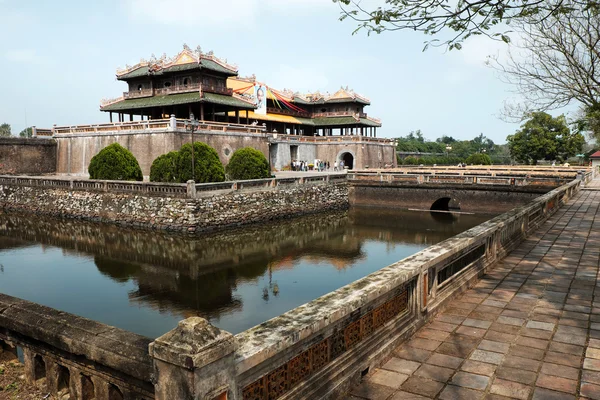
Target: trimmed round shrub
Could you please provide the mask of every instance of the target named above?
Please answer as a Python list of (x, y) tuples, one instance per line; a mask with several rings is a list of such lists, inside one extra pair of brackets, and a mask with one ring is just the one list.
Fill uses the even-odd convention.
[(226, 168), (226, 172), (229, 179), (234, 180), (245, 180), (269, 178), (271, 175), (269, 163), (263, 153), (251, 147), (247, 147), (245, 148), (239, 149), (234, 152)]
[(131, 152), (117, 143), (113, 143), (103, 149), (91, 159), (88, 169), (89, 174), (91, 179), (141, 181), (143, 180), (142, 172), (138, 162)]
[(179, 156), (179, 152), (175, 151), (171, 151), (156, 158), (153, 162), (151, 166), (150, 175), (150, 182), (168, 182), (173, 183), (177, 182), (177, 161)]
[(491, 165), (491, 158), (486, 154), (478, 153), (474, 153), (469, 156), (465, 161), (466, 164), (481, 165)]
[(176, 180), (181, 183), (194, 179), (196, 183), (221, 182), (225, 180), (225, 171), (216, 151), (211, 147), (204, 143), (200, 142), (194, 142), (194, 159), (195, 171), (194, 178), (192, 178), (192, 144), (185, 144), (179, 151), (179, 156), (177, 157)]

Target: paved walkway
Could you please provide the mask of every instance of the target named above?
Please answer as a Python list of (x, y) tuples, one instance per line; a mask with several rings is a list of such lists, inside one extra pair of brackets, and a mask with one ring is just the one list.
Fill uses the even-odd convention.
[(417, 332), (412, 339), (395, 350), (392, 357), (382, 368), (370, 372), (359, 386), (355, 387), (345, 399), (351, 400), (366, 399), (378, 400), (453, 399), (474, 399), (600, 399), (600, 298), (595, 298), (595, 291), (600, 289), (598, 278), (600, 247), (600, 191), (583, 191), (562, 208), (533, 235), (496, 266), (473, 288), (451, 302), (447, 309)]

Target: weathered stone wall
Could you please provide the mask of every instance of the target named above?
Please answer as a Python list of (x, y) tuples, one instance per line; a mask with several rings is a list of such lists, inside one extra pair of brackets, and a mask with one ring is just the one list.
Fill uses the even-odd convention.
[[(102, 133), (91, 133), (87, 135), (80, 134), (56, 136), (56, 140), (58, 144), (57, 153), (58, 163), (57, 170), (58, 174), (66, 174), (88, 176), (87, 171), (91, 158), (106, 146), (116, 142), (131, 151), (139, 162), (143, 175), (148, 177), (153, 160), (159, 156), (174, 150), (179, 150), (185, 143), (191, 143), (191, 134), (187, 133), (168, 131), (159, 132), (152, 132), (132, 133), (128, 132)], [(199, 132), (194, 134), (194, 141), (205, 142), (216, 150), (223, 164), (227, 164), (233, 152), (244, 147), (253, 147), (268, 155), (268, 145), (266, 137), (260, 134), (251, 134), (229, 133), (228, 134)]]
[[(257, 149), (270, 158), (273, 168), (279, 170), (291, 162), (290, 145), (298, 145), (298, 159), (312, 162), (316, 158), (333, 163), (341, 158), (344, 153), (349, 152), (354, 156), (354, 168), (375, 168), (389, 166), (395, 163), (394, 147), (389, 144), (373, 142), (351, 142), (357, 138), (349, 138), (345, 141), (309, 143), (287, 142), (269, 143), (271, 136), (263, 133), (247, 133), (204, 131), (194, 132), (194, 141), (206, 143), (217, 151), (222, 162), (225, 166), (234, 152), (240, 148), (251, 147)], [(158, 156), (174, 150), (179, 150), (183, 144), (191, 143), (191, 134), (180, 131), (165, 130), (163, 131), (117, 131), (108, 133), (98, 132), (56, 135), (55, 139), (58, 144), (57, 151), (57, 173), (64, 174), (88, 176), (87, 168), (92, 157), (105, 147), (116, 142), (131, 151), (138, 160), (144, 176), (149, 176), (151, 164)]]
[(23, 351), (25, 380), (29, 383), (43, 384), (45, 389), (56, 399), (60, 398), (110, 400), (118, 399), (129, 400), (154, 400), (154, 388), (152, 384), (153, 362), (147, 351), (151, 339), (90, 320), (24, 300), (0, 294), (0, 356), (6, 351), (16, 358), (19, 348)]
[(38, 187), (5, 185), (0, 187), (0, 207), (7, 210), (15, 210), (37, 214), (115, 223), (120, 225), (185, 232), (203, 232), (300, 215), (315, 213), (327, 210), (344, 209), (348, 207), (348, 188), (346, 184), (329, 183), (329, 184), (295, 186), (282, 189), (277, 188), (248, 192), (238, 192), (205, 197), (196, 199), (187, 199), (112, 193), (100, 193)]
[(0, 139), (0, 174), (24, 174), (39, 175), (52, 173), (56, 173), (57, 163), (56, 152), (57, 144), (54, 140), (48, 139), (26, 138), (10, 138), (4, 137)]

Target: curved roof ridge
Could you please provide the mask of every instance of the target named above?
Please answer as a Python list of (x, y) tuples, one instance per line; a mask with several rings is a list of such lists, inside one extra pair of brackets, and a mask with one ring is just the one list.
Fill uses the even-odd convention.
[(215, 56), (213, 52), (203, 53), (199, 45), (195, 50), (191, 50), (185, 43), (181, 52), (172, 57), (167, 57), (166, 52), (158, 59), (153, 53), (148, 61), (143, 58), (136, 64), (132, 66), (126, 65), (125, 68), (118, 68), (116, 74), (118, 78), (144, 67), (147, 67), (149, 71), (159, 71), (176, 65), (191, 64), (193, 63), (200, 64), (202, 59), (211, 61), (237, 75), (238, 69), (237, 65), (229, 64), (227, 60), (223, 60)]

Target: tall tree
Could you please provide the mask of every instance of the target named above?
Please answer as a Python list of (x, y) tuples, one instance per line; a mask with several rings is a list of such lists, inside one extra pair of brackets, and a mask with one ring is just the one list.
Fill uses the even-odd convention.
[[(520, 43), (512, 48), (506, 61), (499, 61), (497, 57), (491, 60), (492, 66), (501, 72), (502, 79), (513, 86), (523, 99), (525, 103), (509, 106), (505, 111), (505, 116), (512, 120), (523, 120), (531, 111), (546, 111), (563, 107), (574, 102), (581, 107), (581, 112), (579, 128), (593, 131), (600, 138), (600, 60), (600, 8), (596, 7), (574, 8), (568, 13), (553, 14), (534, 24), (529, 17), (518, 22), (515, 26), (521, 37)], [(564, 3), (569, 6), (573, 3), (568, 0)]]
[(451, 49), (461, 49), (463, 41), (471, 36), (478, 35), (486, 35), (492, 38), (509, 42), (507, 24), (522, 21), (535, 24), (544, 21), (552, 16), (567, 15), (577, 10), (584, 10), (598, 7), (600, 2), (593, 0), (461, 0), (456, 1), (446, 0), (381, 0), (382, 5), (373, 9), (364, 8), (361, 0), (332, 0), (340, 5), (342, 12), (340, 19), (351, 18), (359, 24), (356, 30), (365, 29), (369, 32), (380, 33), (387, 31), (412, 30), (436, 37), (449, 37), (449, 39), (441, 40), (437, 38), (425, 43), (436, 45), (446, 45)]
[(20, 137), (29, 138), (33, 137), (32, 136), (32, 128), (30, 127), (23, 129), (19, 134)]
[(0, 137), (10, 137), (11, 135), (11, 128), (10, 124), (6, 123), (2, 123), (1, 125), (0, 123)]
[(583, 135), (578, 132), (571, 132), (563, 115), (555, 118), (548, 114), (543, 112), (535, 112), (531, 114), (531, 118), (522, 125), (520, 130), (513, 135), (508, 136), (507, 140), (512, 157), (521, 162), (528, 164), (537, 164), (537, 160), (556, 160), (563, 161), (572, 156), (580, 152), (585, 142)]

